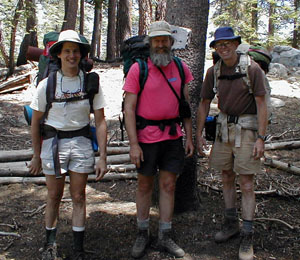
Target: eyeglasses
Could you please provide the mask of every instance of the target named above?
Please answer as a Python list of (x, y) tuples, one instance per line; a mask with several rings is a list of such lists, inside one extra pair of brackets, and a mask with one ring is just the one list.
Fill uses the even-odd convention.
[(214, 47), (216, 50), (221, 48), (222, 47), (226, 48), (231, 46), (232, 42), (230, 41), (226, 41), (222, 43), (216, 43)]

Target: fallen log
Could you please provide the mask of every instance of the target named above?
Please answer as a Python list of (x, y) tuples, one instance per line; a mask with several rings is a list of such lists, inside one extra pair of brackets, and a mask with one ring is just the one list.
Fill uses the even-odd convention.
[(273, 158), (267, 158), (266, 156), (264, 163), (265, 165), (282, 170), (289, 172), (293, 174), (300, 175), (300, 168), (299, 168), (288, 163), (281, 162), (277, 160), (271, 159)]
[[(16, 162), (0, 163), (0, 176), (13, 176), (16, 174), (23, 176), (29, 176), (27, 165), (29, 164), (29, 161), (22, 161), (20, 162)], [(112, 165), (130, 163), (130, 159), (129, 154), (123, 154), (119, 155), (113, 155), (107, 156), (107, 165)], [(96, 157), (96, 162), (99, 158), (100, 157)]]
[[(33, 156), (33, 152), (30, 148), (30, 150), (26, 149), (28, 150), (22, 150), (0, 151), (0, 162), (13, 162), (22, 161), (31, 160), (32, 156)], [(107, 155), (112, 155), (125, 154), (129, 153), (130, 147), (107, 147)], [(100, 154), (97, 151), (95, 154), (96, 156)]]
[(290, 141), (288, 142), (283, 142), (273, 143), (269, 143), (265, 144), (265, 150), (271, 150), (288, 149), (293, 149), (300, 148), (300, 141)]
[[(1, 177), (0, 180), (0, 184), (8, 184), (25, 183), (44, 184), (46, 183), (45, 177)], [(135, 172), (131, 172), (133, 173), (107, 173), (100, 182), (101, 181), (124, 180), (129, 179), (136, 179), (137, 177), (137, 173)], [(88, 182), (94, 182), (97, 175), (93, 174), (88, 176)], [(67, 184), (69, 182), (69, 178), (67, 175), (66, 180)]]
[[(8, 170), (2, 169), (1, 166), (1, 162), (0, 165), (0, 178), (7, 177), (41, 177), (45, 175), (41, 172), (40, 174), (34, 175), (33, 175), (28, 171), (27, 167), (24, 167), (25, 163), (25, 161), (23, 166), (21, 165), (22, 168), (14, 168), (12, 165), (11, 168)], [(131, 172), (136, 170), (136, 166), (133, 164), (121, 164), (119, 165), (109, 165), (107, 166), (108, 172), (123, 173)]]
[(31, 71), (27, 73), (16, 77), (8, 80), (1, 84), (0, 85), (0, 94), (9, 89), (14, 88), (18, 86), (21, 88), (23, 88), (23, 85), (26, 83), (31, 83), (30, 80), (30, 76), (33, 72)]

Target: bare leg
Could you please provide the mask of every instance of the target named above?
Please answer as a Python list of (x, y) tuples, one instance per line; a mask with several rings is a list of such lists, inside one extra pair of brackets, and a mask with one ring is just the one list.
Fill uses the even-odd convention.
[(254, 183), (254, 175), (240, 175), (239, 177), (239, 181), (242, 193), (242, 217), (244, 220), (248, 220), (252, 221), (254, 217), (255, 208), (256, 204), (255, 202)]
[(136, 194), (137, 219), (141, 220), (145, 220), (149, 218), (149, 215), (151, 203), (151, 199), (154, 183), (154, 176), (145, 176), (141, 174), (138, 174), (138, 186)]
[(65, 176), (61, 177), (63, 178), (58, 179), (53, 175), (46, 175), (46, 183), (48, 191), (47, 196), (47, 201), (45, 213), (45, 226), (49, 228), (56, 227), (58, 219), (59, 213), (59, 207), (61, 199), (63, 195), (64, 190)]
[(236, 208), (236, 190), (235, 181), (236, 175), (234, 171), (233, 170), (229, 170), (227, 171), (223, 170), (222, 173), (223, 192), (224, 200), (226, 209), (231, 208)]

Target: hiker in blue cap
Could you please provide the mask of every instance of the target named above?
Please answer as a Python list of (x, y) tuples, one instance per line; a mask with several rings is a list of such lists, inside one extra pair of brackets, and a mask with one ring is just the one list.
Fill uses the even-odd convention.
[[(47, 203), (45, 213), (45, 226), (46, 240), (42, 256), (43, 260), (59, 259), (57, 251), (56, 236), (60, 202), (64, 192), (66, 173), (70, 178), (70, 193), (73, 205), (72, 222), (72, 228), (74, 241), (73, 250), (73, 259), (84, 259), (85, 255), (83, 246), (86, 215), (86, 196), (85, 192), (88, 174), (95, 171), (97, 180), (102, 178), (107, 171), (106, 158), (106, 152), (107, 130), (104, 113), (104, 96), (99, 84), (99, 77), (90, 84), (89, 76), (81, 68), (81, 60), (90, 52), (90, 45), (82, 41), (77, 32), (71, 30), (61, 31), (57, 42), (51, 46), (50, 52), (59, 64), (59, 70), (51, 74), (39, 83), (34, 97), (30, 106), (33, 110), (32, 125), (31, 131), (32, 135), (33, 157), (29, 166), (29, 171), (33, 174), (38, 174), (42, 170), (46, 177), (47, 193)], [(90, 111), (92, 105), (96, 127), (96, 131), (100, 152), (100, 159), (95, 163), (94, 153), (90, 136)], [(48, 103), (50, 90), (53, 90), (53, 103)], [(90, 94), (89, 88), (94, 88), (94, 95)]]
[[(260, 159), (264, 154), (264, 145), (267, 123), (267, 106), (265, 98), (266, 93), (265, 88), (264, 74), (258, 64), (251, 60), (249, 56), (240, 54), (236, 50), (241, 41), (241, 37), (235, 35), (232, 27), (222, 27), (215, 30), (214, 39), (209, 46), (214, 48), (220, 58), (215, 65), (208, 69), (201, 91), (201, 99), (197, 116), (197, 144), (198, 154), (205, 156), (204, 151), (207, 147), (205, 138), (201, 135), (205, 126), (205, 121), (210, 109), (211, 102), (217, 95), (219, 112), (216, 122), (216, 135), (209, 159), (210, 166), (217, 170), (221, 171), (225, 206), (224, 222), (221, 230), (215, 236), (215, 242), (221, 243), (240, 233), (239, 260), (253, 260), (253, 223), (255, 208), (254, 177), (260, 170)], [(237, 206), (236, 181), (237, 175), (242, 195), (241, 205), (243, 222), (240, 230)]]

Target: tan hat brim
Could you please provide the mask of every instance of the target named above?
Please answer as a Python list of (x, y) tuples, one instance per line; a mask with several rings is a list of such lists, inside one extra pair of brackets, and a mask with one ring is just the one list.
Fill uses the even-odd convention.
[(169, 32), (165, 31), (155, 31), (149, 34), (149, 37), (164, 36), (169, 36), (173, 35)]
[(76, 43), (80, 45), (85, 48), (86, 52), (89, 53), (91, 48), (90, 44), (77, 41), (77, 40), (68, 39), (68, 40), (59, 41), (55, 43), (51, 46), (49, 50), (50, 54), (52, 57), (56, 57), (58, 53), (57, 53), (59, 48), (63, 43), (67, 42), (71, 42)]

